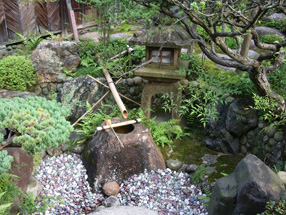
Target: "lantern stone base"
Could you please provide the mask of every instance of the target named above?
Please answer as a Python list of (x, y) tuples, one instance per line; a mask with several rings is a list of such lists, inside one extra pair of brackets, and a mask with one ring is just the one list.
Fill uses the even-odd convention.
[(151, 111), (145, 111), (152, 108), (152, 97), (153, 96), (159, 93), (166, 94), (170, 95), (169, 96), (173, 101), (174, 106), (172, 108), (172, 118), (175, 119), (179, 119), (179, 108), (181, 104), (182, 92), (181, 86), (179, 80), (178, 82), (172, 83), (164, 83), (152, 82), (144, 86), (141, 99), (141, 107), (144, 112), (145, 112), (145, 115), (149, 120), (151, 116)]

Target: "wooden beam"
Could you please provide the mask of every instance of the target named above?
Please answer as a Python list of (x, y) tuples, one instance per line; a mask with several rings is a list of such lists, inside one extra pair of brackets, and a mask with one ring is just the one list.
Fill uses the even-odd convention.
[(74, 40), (79, 41), (79, 38), (77, 28), (75, 17), (74, 11), (73, 11), (72, 7), (71, 2), (70, 0), (66, 0), (66, 2), (68, 10), (70, 20), (72, 28), (73, 36), (74, 36)]

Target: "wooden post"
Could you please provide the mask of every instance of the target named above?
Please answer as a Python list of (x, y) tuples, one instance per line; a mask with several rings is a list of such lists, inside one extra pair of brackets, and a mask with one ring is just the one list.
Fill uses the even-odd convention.
[(68, 10), (70, 20), (73, 34), (74, 38), (74, 40), (79, 41), (78, 33), (77, 29), (77, 25), (76, 24), (74, 12), (72, 8), (71, 2), (70, 0), (66, 0), (66, 2)]

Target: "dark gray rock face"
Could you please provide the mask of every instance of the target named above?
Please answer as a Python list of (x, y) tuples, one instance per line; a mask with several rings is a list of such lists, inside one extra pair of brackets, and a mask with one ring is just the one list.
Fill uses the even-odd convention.
[[(134, 124), (123, 127), (115, 128), (114, 129), (123, 145), (123, 147), (111, 129), (97, 132), (91, 141), (87, 145), (82, 154), (82, 159), (87, 171), (89, 184), (93, 187), (95, 182), (101, 185), (109, 181), (116, 181), (119, 185), (124, 180), (135, 174), (143, 173), (145, 169), (148, 171), (160, 169), (166, 169), (164, 160), (159, 150), (153, 140), (150, 132), (146, 127), (141, 124)], [(126, 121), (126, 119), (118, 118), (111, 119), (112, 123)]]
[[(75, 121), (87, 111), (86, 106), (87, 102), (92, 105), (96, 103), (104, 94), (107, 90), (106, 91), (104, 87), (93, 80), (87, 77), (79, 77), (64, 82), (63, 86), (60, 90), (58, 96), (58, 100), (64, 104), (71, 104), (72, 106), (72, 114), (69, 119), (73, 122)], [(98, 79), (104, 83), (106, 83), (105, 79), (102, 78)], [(105, 97), (104, 102), (106, 102), (110, 96), (106, 98)], [(99, 105), (94, 109), (96, 110), (101, 106)]]
[(279, 200), (285, 196), (285, 189), (282, 181), (273, 171), (254, 155), (248, 154), (238, 165), (233, 173), (216, 181), (211, 197), (208, 210), (209, 215), (217, 215), (226, 214), (230, 215), (234, 214), (245, 215), (255, 215), (264, 211), (265, 209), (266, 202), (270, 200)]
[(205, 142), (206, 146), (215, 150), (226, 152), (235, 153), (239, 153), (239, 140), (240, 136), (248, 131), (253, 127), (257, 126), (257, 116), (256, 111), (252, 110), (245, 110), (245, 108), (249, 106), (252, 102), (238, 99), (231, 102), (224, 104), (219, 103), (217, 106), (218, 120), (210, 120), (206, 127), (205, 132)]
[(257, 112), (253, 109), (246, 109), (246, 108), (249, 104), (250, 103), (244, 100), (236, 100), (230, 104), (227, 115), (226, 120), (226, 130), (227, 130), (232, 134), (239, 137), (243, 134), (244, 134), (251, 129), (256, 127), (258, 122)]

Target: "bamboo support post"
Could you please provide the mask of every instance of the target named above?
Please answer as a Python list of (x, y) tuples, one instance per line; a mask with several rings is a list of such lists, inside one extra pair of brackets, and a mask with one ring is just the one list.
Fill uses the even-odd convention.
[(107, 120), (103, 120), (105, 121), (105, 125), (109, 127), (112, 131), (118, 140), (122, 148), (124, 148), (124, 146), (120, 139), (116, 133), (111, 125), (111, 120), (109, 119), (105, 119)]
[(124, 54), (128, 52), (129, 53), (131, 53), (134, 49), (130, 47), (127, 45), (128, 49), (128, 50), (123, 51), (120, 53), (110, 58), (109, 60), (112, 60), (119, 57), (119, 56)]
[(101, 127), (97, 127), (97, 131), (100, 131), (104, 129), (119, 127), (131, 124), (133, 124), (141, 122), (141, 119), (137, 119), (135, 120), (131, 120), (123, 122), (113, 124), (107, 125)]
[[(72, 124), (73, 127), (85, 116), (99, 104), (110, 92), (110, 90), (106, 92), (94, 105), (79, 118), (76, 122)], [(121, 78), (117, 80), (115, 84), (117, 84), (123, 79)]]
[(110, 89), (114, 98), (114, 99), (118, 106), (123, 116), (123, 118), (128, 118), (128, 113), (118, 93), (114, 83), (108, 71), (106, 71), (108, 70), (104, 68), (102, 69), (108, 83)]
[[(87, 75), (87, 76), (97, 82), (102, 85), (108, 89), (111, 89), (109, 87), (100, 81), (93, 77), (89, 75)], [(118, 93), (120, 96), (140, 106), (142, 105), (133, 100), (127, 97), (120, 93)]]

